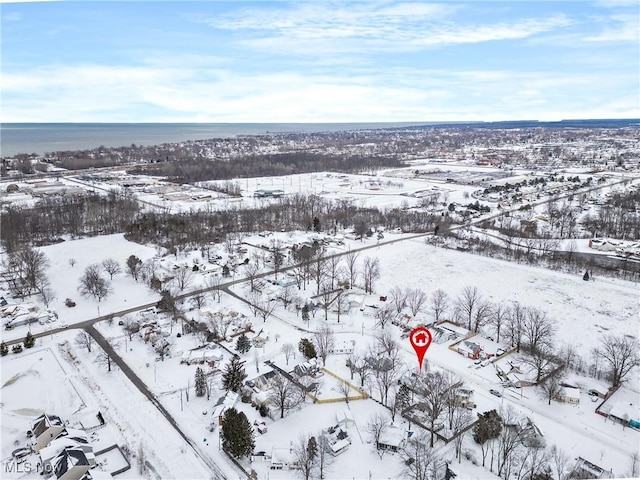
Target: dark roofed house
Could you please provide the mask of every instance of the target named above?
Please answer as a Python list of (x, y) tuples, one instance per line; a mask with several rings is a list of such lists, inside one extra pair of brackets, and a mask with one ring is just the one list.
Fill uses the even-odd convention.
[(73, 448), (71, 447), (63, 449), (60, 453), (52, 462), (53, 470), (57, 480), (79, 480), (88, 472), (91, 467), (84, 451), (78, 448)]
[(32, 422), (31, 428), (36, 444), (36, 449), (39, 450), (49, 444), (51, 440), (55, 439), (65, 428), (64, 422), (57, 416), (44, 413)]

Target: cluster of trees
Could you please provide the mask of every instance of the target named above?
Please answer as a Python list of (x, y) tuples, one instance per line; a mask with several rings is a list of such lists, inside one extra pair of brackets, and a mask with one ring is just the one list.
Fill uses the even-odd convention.
[(231, 205), (222, 211), (196, 211), (173, 214), (165, 212), (146, 212), (139, 215), (132, 221), (120, 226), (129, 239), (141, 243), (155, 242), (168, 248), (173, 247), (184, 248), (188, 245), (205, 248), (214, 235), (222, 239), (229, 234), (237, 232), (256, 232), (264, 230), (278, 231), (282, 229), (289, 230), (313, 230), (315, 218), (328, 230), (340, 228), (354, 228), (357, 235), (362, 236), (369, 232), (371, 226), (383, 226), (390, 229), (400, 228), (404, 231), (424, 232), (431, 231), (438, 225), (448, 222), (448, 218), (422, 210), (397, 207), (384, 209), (359, 207), (351, 202), (341, 200), (335, 201), (323, 199), (314, 195), (299, 193), (274, 200), (270, 200), (257, 208), (241, 208)]
[(404, 166), (404, 161), (395, 156), (383, 156), (337, 155), (321, 152), (296, 151), (273, 154), (259, 154), (243, 156), (232, 161), (181, 157), (167, 162), (146, 164), (138, 166), (131, 172), (165, 177), (172, 181), (182, 183), (189, 183), (208, 180), (222, 180), (248, 177), (277, 176), (324, 171), (332, 171), (350, 173), (355, 173), (363, 171), (374, 171), (380, 168), (395, 168)]
[(23, 299), (33, 294), (38, 293), (42, 296), (45, 304), (49, 303), (52, 294), (46, 272), (50, 262), (44, 253), (26, 244), (21, 248), (14, 250), (8, 253), (4, 259), (2, 265), (3, 270), (8, 283), (9, 290), (13, 296)]
[(8, 253), (27, 245), (35, 245), (55, 243), (65, 234), (73, 237), (111, 234), (124, 232), (126, 225), (131, 223), (139, 212), (139, 205), (135, 200), (126, 194), (111, 193), (104, 195), (89, 192), (85, 195), (49, 197), (40, 199), (34, 207), (8, 205), (3, 211), (1, 219), (0, 238)]
[(489, 469), (501, 478), (530, 479), (550, 479), (554, 478), (563, 479), (569, 478), (574, 461), (568, 454), (554, 445), (548, 449), (536, 434), (535, 426), (515, 412), (516, 411), (510, 406), (499, 411), (491, 410), (479, 415), (478, 420), (473, 428), (473, 437), (476, 443), (480, 445), (482, 454), (482, 464), (484, 467), (489, 459)]

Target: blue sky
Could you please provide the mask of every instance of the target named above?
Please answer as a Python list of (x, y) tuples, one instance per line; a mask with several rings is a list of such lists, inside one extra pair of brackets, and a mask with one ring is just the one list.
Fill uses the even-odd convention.
[(640, 118), (640, 4), (637, 0), (460, 2), (376, 1), (327, 2), (321, 0), (285, 2), (205, 1), (75, 2), (1, 3), (1, 115), (4, 122), (397, 122), (591, 118)]

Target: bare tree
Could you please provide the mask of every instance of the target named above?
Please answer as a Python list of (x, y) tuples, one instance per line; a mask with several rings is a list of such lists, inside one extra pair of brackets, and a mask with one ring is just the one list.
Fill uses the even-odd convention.
[(455, 452), (460, 464), (461, 463), (462, 451), (462, 444), (465, 436), (468, 431), (467, 427), (475, 420), (468, 409), (461, 407), (457, 407), (453, 412), (451, 424), (453, 434), (456, 435), (454, 440)]
[(206, 288), (214, 301), (220, 304), (221, 298), (221, 288), (222, 278), (216, 275), (213, 275), (206, 278), (204, 282)]
[(343, 396), (347, 405), (349, 402), (349, 396), (351, 392), (351, 388), (349, 384), (347, 382), (341, 381), (338, 384), (337, 388), (337, 392)]
[(348, 278), (350, 286), (350, 288), (354, 288), (357, 279), (358, 273), (358, 266), (359, 252), (353, 251), (349, 251), (344, 257), (346, 264), (346, 270), (348, 274)]
[(282, 241), (278, 239), (271, 239), (269, 247), (269, 252), (274, 274), (276, 279), (281, 268), (285, 260), (285, 256), (283, 255), (282, 250), (284, 245)]
[(340, 324), (340, 318), (342, 313), (347, 312), (348, 314), (349, 308), (349, 301), (347, 297), (344, 293), (340, 292), (338, 296), (335, 300), (334, 303), (336, 309), (337, 315), (337, 320)]
[(481, 302), (481, 297), (477, 287), (467, 286), (466, 285), (456, 301), (455, 306), (456, 317), (465, 322), (466, 326), (469, 330), (473, 330), (473, 322), (475, 313), (479, 303)]
[(317, 469), (319, 448), (316, 437), (305, 434), (300, 434), (297, 441), (293, 445), (292, 449), (293, 459), (298, 468), (301, 478), (308, 480), (315, 477), (315, 472)]
[(407, 293), (407, 304), (410, 310), (413, 317), (416, 317), (422, 310), (427, 301), (427, 294), (423, 290), (419, 289), (410, 289)]
[(94, 264), (88, 266), (80, 280), (79, 290), (82, 295), (87, 297), (92, 296), (98, 300), (98, 302), (107, 297), (112, 290), (109, 282), (100, 275), (100, 268), (98, 264)]
[(478, 332), (481, 326), (485, 325), (490, 317), (492, 308), (491, 302), (481, 299), (477, 304), (473, 318), (473, 331)]
[(427, 420), (429, 429), (431, 433), (430, 440), (430, 445), (433, 449), (436, 425), (441, 414), (446, 408), (449, 391), (452, 386), (450, 383), (450, 377), (439, 371), (432, 371), (430, 372), (423, 372), (418, 379), (415, 387), (423, 397), (422, 405), (422, 409)]
[(549, 318), (547, 318), (545, 313), (539, 309), (534, 307), (526, 308), (526, 316), (523, 325), (523, 334), (526, 347), (531, 351), (535, 352), (540, 349), (547, 349), (552, 346), (555, 327)]
[(563, 390), (562, 383), (563, 378), (562, 369), (558, 368), (544, 379), (540, 386), (541, 386), (541, 391), (543, 398), (547, 400), (549, 405), (551, 405), (551, 400), (556, 399), (560, 394), (561, 396)]
[(377, 328), (384, 329), (388, 326), (388, 324), (392, 322), (396, 315), (392, 309), (385, 306), (380, 308), (376, 309), (375, 313), (376, 323), (375, 325)]
[(398, 351), (399, 347), (394, 335), (388, 330), (385, 329), (377, 331), (375, 336), (380, 353), (383, 352), (387, 355), (391, 356)]
[(90, 354), (91, 350), (94, 343), (94, 339), (90, 334), (85, 331), (81, 331), (76, 335), (74, 343), (79, 346), (87, 349)]
[(282, 301), (283, 307), (288, 311), (290, 306), (293, 302), (297, 295), (296, 294), (293, 287), (291, 285), (287, 285), (281, 289), (280, 293), (278, 298)]
[(388, 406), (389, 400), (389, 393), (392, 387), (398, 383), (403, 364), (399, 358), (397, 350), (393, 355), (387, 355), (375, 357), (370, 357), (370, 363), (372, 363), (371, 371), (373, 374), (374, 384), (380, 395), (380, 401), (384, 406)]
[(327, 260), (324, 256), (324, 252), (323, 249), (319, 248), (314, 253), (312, 265), (311, 276), (315, 280), (317, 288), (316, 289), (316, 295), (320, 294), (320, 290), (325, 278), (327, 277)]
[(52, 301), (56, 299), (55, 293), (50, 287), (48, 281), (44, 285), (40, 285), (39, 289), (39, 293), (45, 307), (48, 308)]
[(406, 307), (410, 290), (395, 286), (390, 293), (390, 300), (396, 311), (400, 314), (405, 307)]
[(511, 474), (512, 461), (517, 450), (522, 444), (529, 432), (524, 429), (514, 427), (521, 423), (522, 420), (513, 408), (509, 404), (505, 409), (501, 409), (500, 415), (503, 421), (504, 427), (501, 431), (497, 441), (497, 458), (498, 476), (505, 478), (509, 478)]
[(449, 308), (449, 297), (447, 293), (440, 289), (438, 289), (433, 292), (431, 299), (431, 309), (433, 313), (434, 317), (434, 322), (437, 323), (441, 320), (444, 314)]
[(254, 291), (255, 287), (255, 281), (258, 276), (260, 272), (260, 266), (255, 258), (251, 261), (245, 265), (244, 272), (246, 277), (249, 281), (251, 291)]
[(294, 408), (304, 401), (304, 394), (299, 387), (288, 378), (278, 372), (273, 378), (269, 394), (269, 398), (272, 403), (280, 412), (281, 418), (284, 418), (285, 412)]
[(523, 362), (531, 366), (536, 371), (536, 378), (535, 382), (538, 383), (560, 365), (558, 360), (557, 360), (550, 347), (545, 347), (537, 348), (537, 350), (528, 352), (528, 355), (523, 356)]
[(508, 307), (501, 303), (497, 303), (492, 306), (491, 311), (489, 317), (489, 323), (493, 329), (496, 335), (496, 342), (500, 344), (500, 335), (502, 328), (506, 325), (509, 314)]
[(191, 298), (191, 300), (193, 304), (198, 310), (202, 309), (205, 305), (206, 304), (206, 300), (204, 294), (200, 293), (196, 293), (198, 294), (194, 294)]
[(326, 365), (326, 360), (335, 345), (335, 336), (332, 329), (328, 326), (324, 326), (319, 329), (315, 332), (314, 337), (314, 341), (317, 353), (323, 361), (323, 365)]
[(520, 352), (524, 334), (524, 324), (526, 320), (526, 308), (520, 305), (519, 302), (514, 302), (512, 306), (509, 310), (509, 315), (507, 319), (507, 323), (510, 341), (511, 341), (511, 345), (515, 345), (517, 352)]
[(293, 344), (291, 343), (284, 343), (281, 348), (281, 350), (285, 356), (287, 366), (291, 356), (295, 354), (295, 348)]
[(630, 478), (640, 478), (640, 454), (638, 451), (634, 451), (630, 456), (629, 461), (629, 469), (627, 475)]
[(96, 357), (96, 362), (98, 363), (106, 366), (108, 372), (111, 372), (111, 355), (106, 351), (102, 349), (100, 349)]
[(71, 257), (68, 261), (70, 266), (73, 268), (77, 262), (76, 259), (72, 258)]
[(404, 448), (400, 450), (400, 455), (403, 465), (402, 470), (403, 478), (414, 480), (434, 480), (437, 478), (443, 478), (434, 475), (437, 469), (439, 459), (433, 449), (427, 445), (428, 441), (423, 434), (408, 439)]
[(627, 336), (618, 336), (608, 335), (601, 338), (600, 342), (600, 346), (594, 349), (595, 356), (602, 359), (609, 367), (612, 385), (614, 387), (620, 385), (624, 379), (634, 367), (640, 365), (640, 348), (637, 339), (631, 338)]
[(365, 257), (364, 261), (363, 270), (364, 285), (365, 289), (365, 293), (373, 293), (373, 285), (376, 280), (379, 279), (380, 275), (379, 260), (376, 258), (369, 257)]
[(273, 300), (262, 298), (258, 306), (257, 312), (257, 316), (263, 319), (263, 322), (266, 322), (266, 319), (272, 315), (275, 310), (277, 306), (277, 302)]
[(318, 477), (320, 480), (324, 480), (326, 471), (330, 469), (334, 462), (335, 458), (330, 450), (330, 448), (327, 437), (321, 433), (318, 437), (318, 460), (317, 467)]
[(121, 272), (121, 268), (119, 262), (112, 258), (108, 258), (108, 259), (103, 260), (102, 265), (105, 271), (110, 275), (110, 279), (112, 280), (114, 275), (115, 275)]
[(9, 253), (6, 258), (2, 263), (3, 269), (7, 274), (7, 278), (9, 289), (13, 295), (22, 299), (38, 291), (40, 286), (47, 283), (45, 270), (49, 267), (49, 262), (45, 254), (28, 246), (19, 250)]
[(371, 415), (369, 421), (366, 426), (366, 431), (372, 435), (374, 443), (376, 444), (376, 449), (380, 450), (380, 446), (379, 442), (382, 435), (387, 426), (387, 421), (385, 417), (382, 413), (378, 412)]
[(322, 305), (324, 312), (325, 317), (325, 321), (328, 321), (328, 312), (331, 305), (337, 296), (337, 292), (334, 292), (330, 285), (328, 281), (327, 281), (321, 286), (319, 295), (322, 300)]
[(154, 348), (155, 352), (160, 356), (161, 361), (164, 361), (165, 356), (170, 350), (172, 346), (172, 342), (165, 338), (162, 338), (155, 343)]
[(193, 280), (193, 273), (192, 269), (186, 266), (181, 266), (174, 271), (174, 275), (172, 281), (177, 289), (182, 292), (190, 286)]
[[(550, 450), (552, 464), (554, 468), (556, 474), (557, 480), (567, 480), (569, 472), (569, 467), (571, 459), (566, 453), (555, 445), (553, 445)], [(632, 478), (638, 475), (631, 475)]]
[(340, 264), (343, 259), (339, 256), (334, 255), (327, 259), (326, 268), (327, 276), (331, 289), (335, 288), (336, 283), (341, 271)]

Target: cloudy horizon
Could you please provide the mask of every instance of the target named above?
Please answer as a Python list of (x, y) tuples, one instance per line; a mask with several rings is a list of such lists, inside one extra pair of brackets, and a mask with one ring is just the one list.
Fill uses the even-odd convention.
[(343, 2), (170, 2), (166, 1), (2, 3), (1, 101), (3, 122), (396, 122), (543, 120), (594, 118), (639, 118), (640, 114), (638, 73), (640, 69), (638, 3), (621, 0), (590, 2), (425, 2), (365, 1)]

